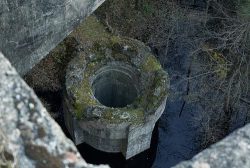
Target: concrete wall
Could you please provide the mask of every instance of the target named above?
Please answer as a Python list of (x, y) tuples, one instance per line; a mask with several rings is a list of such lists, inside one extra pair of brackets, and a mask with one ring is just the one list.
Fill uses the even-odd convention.
[(3, 53), (16, 68), (22, 76), (44, 57), (76, 27), (81, 21), (95, 10), (99, 6), (106, 0), (1, 0), (0, 5), (0, 49)]

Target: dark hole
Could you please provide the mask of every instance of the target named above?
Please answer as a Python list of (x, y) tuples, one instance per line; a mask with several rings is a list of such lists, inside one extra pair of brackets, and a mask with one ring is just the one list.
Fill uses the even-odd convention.
[(117, 70), (109, 70), (98, 75), (94, 81), (92, 86), (94, 94), (96, 98), (101, 103), (106, 106), (111, 107), (124, 107), (132, 103), (137, 96), (137, 91), (135, 85), (129, 75), (126, 74)]

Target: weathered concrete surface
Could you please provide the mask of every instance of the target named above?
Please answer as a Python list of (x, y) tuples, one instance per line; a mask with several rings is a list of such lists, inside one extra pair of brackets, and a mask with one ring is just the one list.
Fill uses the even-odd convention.
[(250, 166), (250, 158), (249, 160), (250, 152), (250, 124), (249, 124), (244, 127), (234, 132), (230, 135), (221, 141), (200, 153), (191, 160), (189, 161), (184, 162), (174, 167), (177, 168), (249, 168)]
[(100, 35), (100, 40), (92, 43), (92, 47), (78, 52), (77, 56), (69, 63), (66, 75), (66, 90), (64, 96), (64, 113), (66, 125), (75, 143), (78, 144), (85, 142), (97, 149), (108, 152), (122, 152), (126, 159), (130, 158), (149, 148), (152, 134), (155, 124), (165, 109), (166, 101), (168, 94), (169, 81), (168, 76), (154, 56), (147, 47), (143, 43), (133, 39), (122, 37), (113, 36), (112, 34), (107, 34), (103, 36)]
[[(73, 143), (65, 137), (60, 127), (56, 124), (42, 105), (34, 93), (25, 83), (20, 77), (5, 57), (0, 52), (0, 121), (0, 167), (8, 167), (31, 168), (37, 167), (38, 168), (55, 168), (68, 167), (85, 168), (87, 167), (92, 168), (97, 167), (92, 165), (87, 164), (81, 157)], [(106, 167), (108, 166), (96, 166), (98, 167)]]
[(45, 56), (77, 26), (81, 21), (95, 10), (99, 6), (106, 0), (47, 0), (43, 1), (37, 0), (1, 0), (0, 5), (0, 49), (3, 53), (16, 68), (18, 72), (22, 75), (26, 73), (29, 70)]

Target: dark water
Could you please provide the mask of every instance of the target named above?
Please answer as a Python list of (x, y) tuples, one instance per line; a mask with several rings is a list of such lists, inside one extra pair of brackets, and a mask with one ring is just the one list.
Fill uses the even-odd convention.
[[(80, 145), (77, 146), (78, 149), (83, 158), (89, 163), (98, 165), (101, 164), (107, 164), (112, 168), (151, 168), (153, 164), (156, 157), (158, 142), (158, 122), (157, 122), (153, 131), (151, 142), (151, 145), (149, 149), (133, 157), (128, 160), (125, 159), (121, 153), (109, 153), (100, 151), (84, 143)], [(65, 126), (62, 111), (61, 104), (62, 106), (62, 91), (55, 92), (43, 91), (38, 91), (35, 93), (39, 96), (37, 97), (44, 99), (48, 104), (49, 102), (50, 109), (53, 113), (57, 113), (58, 114), (56, 118), (55, 119), (57, 122), (61, 127), (67, 137), (71, 139), (70, 135)]]

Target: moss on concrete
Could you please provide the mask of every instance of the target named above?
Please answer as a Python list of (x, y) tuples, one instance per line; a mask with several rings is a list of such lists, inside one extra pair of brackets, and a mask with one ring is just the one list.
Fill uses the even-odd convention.
[(72, 36), (77, 39), (77, 40), (80, 44), (86, 46), (84, 47), (89, 47), (93, 45), (93, 43), (97, 41), (102, 42), (106, 41), (110, 34), (106, 29), (104, 25), (99, 22), (97, 18), (93, 16), (89, 16), (85, 21), (84, 23), (79, 26), (76, 30), (72, 32), (70, 36)]
[[(97, 117), (93, 116), (93, 119), (102, 120), (111, 123), (116, 123), (129, 122), (132, 124), (136, 125), (144, 122), (145, 112), (150, 111), (154, 111), (164, 99), (166, 96), (166, 82), (164, 77), (165, 73), (159, 73), (163, 70), (160, 64), (155, 57), (151, 54), (149, 49), (142, 43), (138, 41), (124, 37), (115, 36), (105, 30), (107, 29), (92, 15), (72, 35), (79, 40), (81, 44), (85, 49), (84, 54), (77, 59), (85, 59), (87, 62), (83, 73), (83, 78), (81, 82), (71, 87), (70, 89), (73, 94), (75, 99), (73, 103), (76, 117), (80, 120), (81, 119), (88, 118), (94, 106), (103, 110)], [(144, 88), (139, 91), (143, 93), (132, 104), (122, 108), (111, 108), (104, 106), (95, 98), (92, 90), (91, 81), (97, 70), (113, 61), (118, 61), (131, 65), (141, 73), (148, 74), (140, 76), (140, 81), (143, 83), (147, 83), (147, 80), (142, 78), (150, 78), (152, 80), (150, 85), (146, 84), (142, 84)]]
[(167, 86), (169, 85), (168, 82), (169, 82), (167, 78), (166, 79), (167, 74), (165, 72), (159, 71), (155, 71), (157, 72), (151, 72), (153, 76), (152, 80), (148, 85), (148, 86), (147, 90), (144, 90), (144, 95), (136, 99), (135, 104), (137, 104), (144, 108), (144, 110), (150, 112), (150, 113), (155, 111), (160, 105), (166, 97), (168, 94)]
[(152, 71), (158, 71), (162, 69), (161, 65), (160, 64), (153, 55), (149, 55), (145, 61), (142, 65), (141, 67), (143, 71), (149, 72)]
[(90, 106), (94, 106), (98, 104), (97, 103), (96, 99), (95, 99), (92, 91), (89, 77), (94, 73), (96, 66), (95, 68), (96, 63), (95, 62), (88, 65), (87, 66), (88, 71), (85, 71), (85, 72), (83, 76), (84, 80), (82, 81), (80, 85), (74, 86), (76, 87), (71, 88), (73, 93), (75, 97), (74, 108), (75, 106), (75, 114), (78, 120), (84, 118), (85, 112), (89, 109), (86, 109)]

